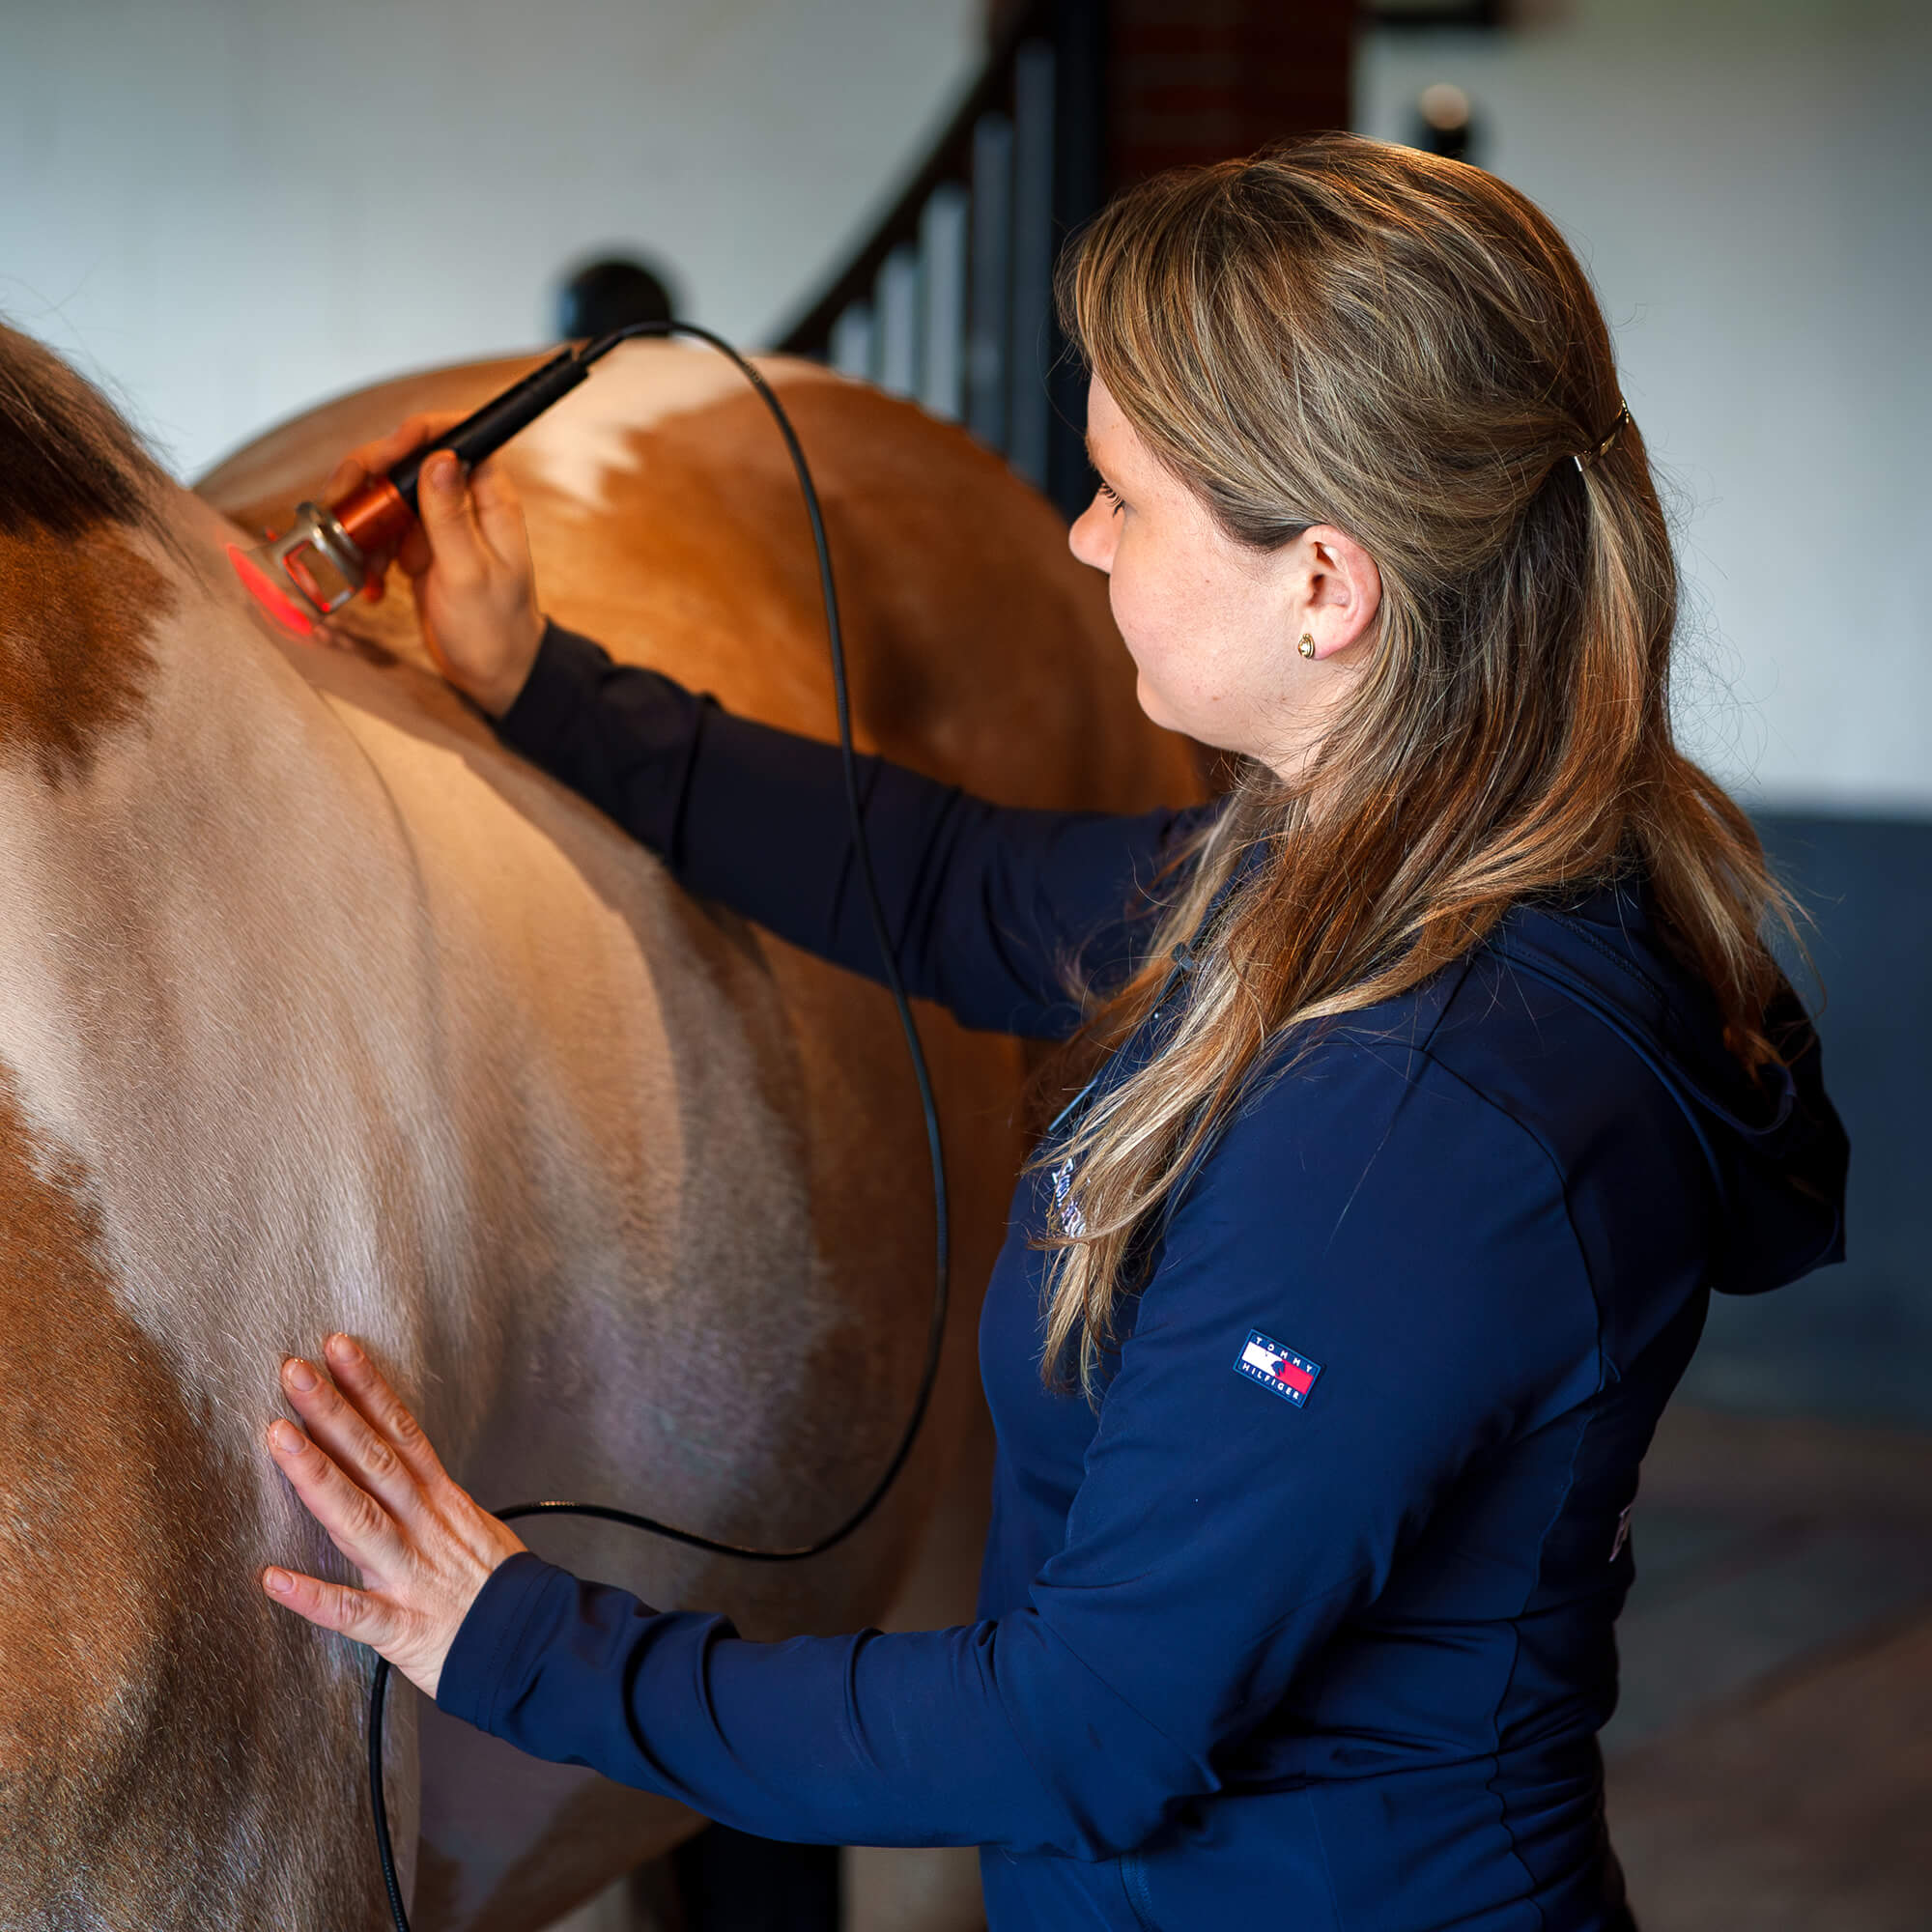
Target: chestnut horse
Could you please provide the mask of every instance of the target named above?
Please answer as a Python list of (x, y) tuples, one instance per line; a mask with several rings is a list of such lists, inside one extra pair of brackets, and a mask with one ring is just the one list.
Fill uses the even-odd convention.
[[(551, 1493), (618, 1501), (725, 1539), (801, 1542), (841, 1520), (888, 1458), (914, 1397), (926, 1324), (931, 1208), (914, 1092), (885, 994), (686, 895), (609, 821), (515, 757), (423, 665), (405, 594), (352, 610), (323, 648), (279, 638), (229, 572), (223, 548), (283, 516), (346, 448), (416, 410), (471, 407), (528, 364), (497, 363), (403, 380), (318, 411), (224, 464), (194, 497), (160, 475), (100, 399), (38, 344), (0, 330), (0, 1924), (379, 1932), (384, 1921), (361, 1789), (368, 1657), (275, 1613), (254, 1582), (262, 1563), (327, 1560), (261, 1451), (280, 1357), (340, 1325), (367, 1338), (464, 1482), (488, 1504)], [(846, 611), (861, 743), (1010, 803), (1131, 810), (1195, 790), (1187, 750), (1143, 721), (1099, 582), (1071, 562), (1053, 512), (953, 427), (807, 366), (771, 363), (822, 488)], [(527, 507), (542, 589), (554, 616), (772, 723), (830, 735), (830, 675), (805, 517), (775, 429), (727, 365), (687, 349), (631, 346), (505, 453)], [(968, 1617), (986, 1492), (973, 1324), (1023, 1140), (1021, 1049), (923, 1009), (956, 1205), (955, 1298), (944, 1375), (915, 1457), (873, 1521), (838, 1550), (800, 1566), (753, 1569), (596, 1525), (537, 1526), (537, 1548), (668, 1605), (719, 1606), (753, 1636)], [(387, 1740), (390, 1802), (420, 1932), (540, 1927), (696, 1827), (679, 1806), (526, 1759), (442, 1719), (399, 1687)], [(955, 1853), (861, 1865), (854, 1923), (960, 1924)]]

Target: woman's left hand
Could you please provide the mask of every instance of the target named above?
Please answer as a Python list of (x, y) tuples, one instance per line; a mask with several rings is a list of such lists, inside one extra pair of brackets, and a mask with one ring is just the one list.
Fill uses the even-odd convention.
[(270, 1598), (313, 1623), (369, 1645), (434, 1699), (446, 1655), (469, 1609), (491, 1573), (525, 1546), (506, 1525), (483, 1510), (449, 1478), (416, 1421), (361, 1349), (348, 1335), (329, 1336), (324, 1351), (334, 1382), (299, 1357), (282, 1363), (281, 1385), (309, 1433), (279, 1419), (269, 1429), (270, 1449), (298, 1496), (340, 1550), (360, 1570), (365, 1587), (359, 1590), (270, 1566), (260, 1579)]

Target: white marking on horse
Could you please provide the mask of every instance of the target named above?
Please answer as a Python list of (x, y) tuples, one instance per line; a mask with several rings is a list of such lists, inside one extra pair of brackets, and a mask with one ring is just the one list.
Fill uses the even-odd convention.
[[(638, 341), (621, 346), (600, 363), (586, 384), (521, 433), (515, 445), (521, 473), (594, 511), (611, 508), (604, 485), (610, 473), (633, 471), (639, 462), (634, 437), (664, 421), (750, 393), (743, 375), (724, 356), (706, 345)], [(756, 365), (775, 388), (787, 388), (804, 382), (844, 380), (820, 366), (795, 359), (760, 357)]]

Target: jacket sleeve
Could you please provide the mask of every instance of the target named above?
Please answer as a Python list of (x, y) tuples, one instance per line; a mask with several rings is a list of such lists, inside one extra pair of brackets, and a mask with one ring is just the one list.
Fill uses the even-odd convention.
[[(1104, 1402), (1063, 1548), (1044, 1565), (1021, 1612), (952, 1631), (751, 1643), (715, 1615), (666, 1613), (520, 1556), (492, 1577), (458, 1635), (440, 1681), (443, 1707), (530, 1751), (679, 1798), (709, 1816), (770, 1836), (850, 1843), (980, 1843), (1097, 1860), (1143, 1843), (1181, 1802), (1217, 1789), (1228, 1750), (1272, 1714), (1346, 1616), (1373, 1601), (1443, 1493), (1479, 1452), (1584, 1401), (1599, 1383), (1594, 1303), (1557, 1174), (1527, 1130), (1444, 1074), (1394, 1072), (1371, 1051), (1325, 1049), (1234, 1124), (1177, 1214)], [(1320, 1366), (1300, 1406), (1237, 1369), (1253, 1329)]]
[[(497, 727), (503, 741), (576, 790), (666, 860), (688, 890), (726, 905), (794, 944), (875, 980), (884, 976), (852, 840), (842, 761), (837, 747), (733, 716), (656, 671), (615, 665), (595, 643), (550, 626), (525, 689)], [(1066, 986), (1074, 963), (1097, 985), (1124, 975), (1147, 929), (1157, 876), (1178, 842), (1212, 807), (1127, 815), (1004, 809), (873, 755), (858, 759), (860, 801), (892, 944), (909, 991), (943, 1003), (967, 1026), (1051, 1037), (1070, 1034), (1081, 1014)]]

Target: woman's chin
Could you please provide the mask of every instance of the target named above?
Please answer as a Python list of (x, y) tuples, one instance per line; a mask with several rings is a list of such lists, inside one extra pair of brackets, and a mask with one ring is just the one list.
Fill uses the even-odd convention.
[(1151, 685), (1144, 670), (1137, 673), (1136, 696), (1140, 708), (1151, 723), (1165, 729), (1185, 732), (1186, 728), (1156, 689)]
[(1216, 728), (1223, 721), (1214, 713), (1206, 718), (1190, 716), (1184, 709), (1165, 699), (1157, 688), (1151, 686), (1144, 672), (1137, 680), (1136, 696), (1142, 711), (1155, 725), (1190, 738), (1208, 749), (1236, 757), (1255, 755), (1245, 745), (1228, 743), (1226, 732), (1217, 733)]

